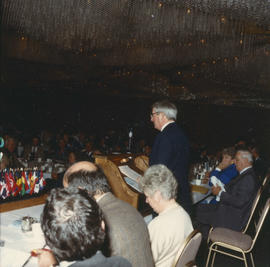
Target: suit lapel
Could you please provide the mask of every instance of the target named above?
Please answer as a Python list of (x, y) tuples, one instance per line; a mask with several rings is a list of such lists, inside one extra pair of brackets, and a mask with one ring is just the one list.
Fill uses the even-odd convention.
[(231, 180), (231, 182), (226, 185), (225, 184), (225, 189), (228, 189), (235, 184), (240, 180), (248, 173), (252, 171), (252, 168), (250, 168), (248, 169), (241, 174), (239, 175), (235, 178)]

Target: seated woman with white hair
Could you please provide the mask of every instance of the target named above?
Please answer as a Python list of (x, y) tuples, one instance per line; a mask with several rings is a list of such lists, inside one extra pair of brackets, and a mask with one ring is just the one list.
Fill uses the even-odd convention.
[(172, 266), (175, 260), (176, 255), (187, 237), (193, 230), (192, 222), (187, 212), (176, 202), (177, 182), (171, 171), (165, 165), (157, 164), (159, 165), (154, 165), (147, 169), (144, 175), (139, 182), (140, 186), (146, 197), (146, 201), (158, 215), (158, 216), (151, 221), (148, 226), (150, 237), (151, 245), (155, 266), (162, 267)]

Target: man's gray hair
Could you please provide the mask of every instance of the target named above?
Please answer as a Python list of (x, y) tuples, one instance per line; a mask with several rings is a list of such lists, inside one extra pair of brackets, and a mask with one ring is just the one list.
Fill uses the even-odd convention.
[(139, 185), (143, 192), (145, 192), (151, 196), (157, 191), (161, 191), (162, 197), (166, 200), (175, 199), (177, 195), (177, 187), (178, 185), (176, 180), (173, 174), (166, 166), (161, 164), (157, 164), (152, 166), (148, 168), (139, 182)]
[(156, 102), (152, 105), (152, 109), (156, 110), (154, 111), (156, 112), (160, 112), (164, 113), (167, 118), (167, 119), (171, 120), (175, 120), (176, 122), (177, 117), (177, 113), (178, 111), (176, 106), (172, 103), (166, 100), (162, 101)]
[(244, 158), (248, 159), (249, 163), (252, 163), (253, 161), (252, 154), (247, 150), (238, 150), (237, 152), (241, 154), (242, 158)]

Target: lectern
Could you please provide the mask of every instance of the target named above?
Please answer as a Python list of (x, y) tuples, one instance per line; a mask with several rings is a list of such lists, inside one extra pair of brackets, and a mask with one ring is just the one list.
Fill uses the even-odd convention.
[(102, 169), (104, 173), (107, 177), (109, 183), (112, 189), (113, 194), (120, 199), (130, 204), (138, 210), (139, 195), (141, 194), (135, 190), (126, 183), (118, 167), (122, 164), (133, 164), (131, 158), (132, 158), (130, 154), (119, 154), (115, 155), (105, 155), (107, 156), (97, 155), (95, 157), (95, 163)]

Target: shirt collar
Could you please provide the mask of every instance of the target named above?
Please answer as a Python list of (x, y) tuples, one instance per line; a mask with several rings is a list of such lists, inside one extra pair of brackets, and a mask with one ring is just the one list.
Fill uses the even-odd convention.
[(176, 122), (171, 120), (169, 121), (165, 124), (162, 126), (161, 131), (163, 131), (166, 126), (170, 124)]
[(110, 192), (105, 192), (107, 193), (102, 194), (100, 197), (96, 198), (96, 202), (99, 202), (105, 195), (109, 193)]
[(240, 171), (240, 175), (241, 174), (248, 169), (252, 168), (252, 166), (249, 166)]

